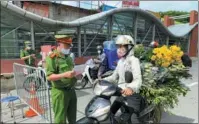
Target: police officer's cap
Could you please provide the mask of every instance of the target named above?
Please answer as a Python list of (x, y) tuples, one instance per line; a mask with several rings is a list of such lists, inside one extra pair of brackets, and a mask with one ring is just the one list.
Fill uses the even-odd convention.
[(29, 41), (26, 41), (23, 43), (27, 45), (30, 44), (32, 43)]
[(55, 37), (56, 41), (61, 43), (70, 44), (71, 46), (72, 42), (72, 37), (68, 35), (55, 35)]

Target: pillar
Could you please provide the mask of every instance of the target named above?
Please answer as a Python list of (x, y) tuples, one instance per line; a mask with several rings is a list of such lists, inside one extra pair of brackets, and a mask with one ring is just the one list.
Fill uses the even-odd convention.
[(168, 27), (172, 25), (174, 25), (174, 19), (169, 17), (170, 16), (166, 15), (164, 17), (164, 24), (167, 28)]
[(35, 50), (35, 45), (34, 32), (34, 24), (31, 20), (30, 25), (31, 29), (30, 33), (31, 31), (31, 39), (32, 45), (32, 49)]
[[(198, 25), (191, 31), (190, 35), (189, 46), (189, 56), (194, 57), (198, 56)], [(191, 11), (190, 16), (190, 20), (189, 24), (192, 25), (196, 23), (197, 21), (198, 23), (198, 12), (194, 10), (195, 11)]]
[(78, 57), (82, 56), (81, 55), (81, 27), (77, 27), (77, 35), (78, 49)]

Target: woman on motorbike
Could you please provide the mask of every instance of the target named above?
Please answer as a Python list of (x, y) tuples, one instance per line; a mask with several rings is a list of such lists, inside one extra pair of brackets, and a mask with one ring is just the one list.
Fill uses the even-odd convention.
[[(125, 98), (131, 99), (133, 100), (138, 97), (140, 98), (139, 91), (140, 88), (142, 83), (141, 72), (139, 59), (134, 56), (134, 47), (135, 43), (133, 38), (131, 36), (127, 35), (120, 35), (116, 38), (117, 52), (118, 56), (120, 59), (114, 72), (112, 75), (103, 79), (109, 81), (109, 82), (118, 83), (119, 87), (123, 89), (121, 92)], [(113, 117), (121, 106), (122, 106), (122, 101), (121, 97), (118, 97), (114, 102), (112, 106), (111, 107), (111, 113), (112, 117), (111, 119), (112, 123), (116, 123), (116, 122)], [(133, 77), (133, 79), (130, 83), (125, 81), (125, 72), (131, 72)], [(138, 109), (138, 110), (141, 108), (135, 108), (135, 110)]]

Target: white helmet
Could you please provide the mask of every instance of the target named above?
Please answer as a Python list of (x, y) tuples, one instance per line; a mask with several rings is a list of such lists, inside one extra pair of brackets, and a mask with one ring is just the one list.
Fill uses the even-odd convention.
[(135, 45), (134, 39), (129, 35), (118, 35), (116, 39), (116, 44), (119, 45)]
[(100, 45), (98, 45), (97, 48), (97, 50), (102, 50), (104, 48)]

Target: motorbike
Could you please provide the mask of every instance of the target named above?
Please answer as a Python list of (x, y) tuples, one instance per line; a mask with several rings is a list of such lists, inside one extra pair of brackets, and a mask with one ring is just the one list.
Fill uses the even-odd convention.
[[(133, 99), (128, 99), (125, 97), (121, 97), (122, 96), (121, 91), (122, 89), (110, 82), (102, 80), (99, 80), (95, 82), (95, 83), (93, 90), (96, 95), (88, 104), (85, 109), (85, 117), (82, 118), (77, 121), (77, 124), (84, 124), (82, 123), (91, 124), (100, 124), (104, 123), (117, 124), (115, 123), (122, 124), (143, 123), (159, 123), (161, 118), (161, 108), (158, 106), (153, 105), (149, 105), (146, 101), (146, 99), (142, 97), (138, 97)], [(111, 119), (111, 114), (110, 110), (111, 106), (111, 102), (110, 100), (112, 96), (120, 96), (122, 103), (122, 107), (120, 109), (121, 112), (118, 116), (114, 115), (115, 122), (114, 120), (114, 123)]]
[[(90, 59), (86, 61), (85, 65), (86, 65), (83, 73), (82, 74), (80, 81), (77, 82), (75, 86), (75, 89), (78, 90), (83, 89), (89, 82), (93, 87), (94, 82), (98, 77), (97, 75), (100, 70), (99, 67), (100, 69), (100, 65), (98, 68), (93, 59)], [(102, 78), (112, 75), (113, 71), (114, 70), (110, 70), (101, 75), (101, 79)]]
[(25, 68), (23, 69), (24, 73), (25, 77), (26, 75), (23, 85), (24, 89), (29, 92), (33, 89), (31, 89), (33, 85), (36, 91), (41, 87), (43, 86), (41, 85), (45, 85), (46, 80), (47, 80), (45, 76), (45, 71), (43, 67), (42, 69), (42, 61), (39, 61), (37, 65), (37, 69), (34, 69), (36, 70), (30, 68), (30, 69)]

